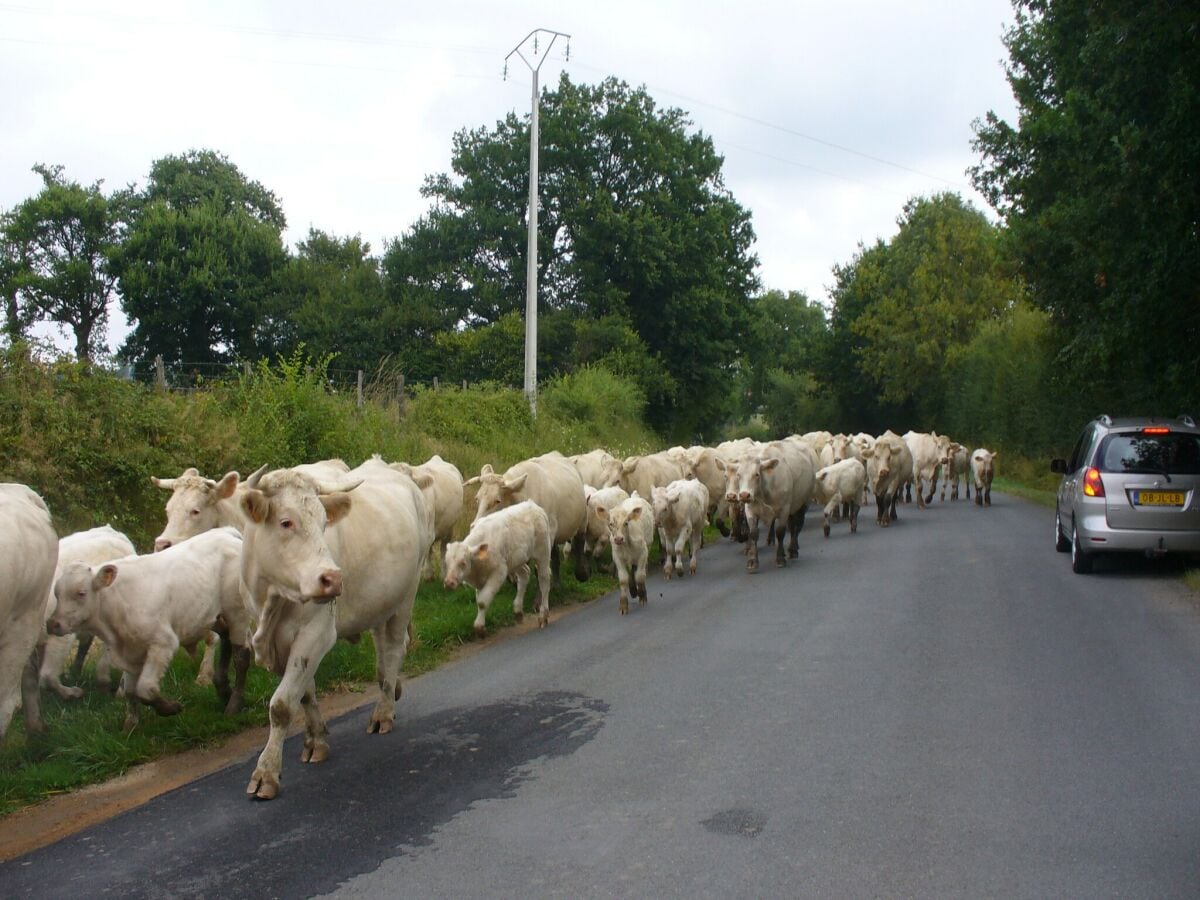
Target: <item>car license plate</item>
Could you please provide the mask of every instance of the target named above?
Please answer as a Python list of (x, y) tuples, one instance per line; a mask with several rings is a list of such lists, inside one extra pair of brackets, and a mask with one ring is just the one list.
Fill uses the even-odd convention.
[(1184, 493), (1173, 491), (1143, 491), (1134, 492), (1133, 503), (1138, 506), (1172, 506), (1181, 507), (1184, 503)]

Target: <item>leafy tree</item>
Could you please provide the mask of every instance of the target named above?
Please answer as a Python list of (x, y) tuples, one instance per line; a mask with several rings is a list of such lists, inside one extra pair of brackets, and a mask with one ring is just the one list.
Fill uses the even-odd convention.
[(137, 324), (121, 349), (121, 355), (145, 366), (158, 353), (169, 363), (210, 364), (255, 357), (279, 344), (269, 314), (279, 309), (274, 292), (286, 255), (280, 236), (285, 221), (273, 194), (256, 182), (250, 181), (226, 158), (212, 151), (191, 151), (181, 157), (167, 157), (154, 163), (145, 189), (131, 194), (131, 225), (115, 262), (124, 311)]
[(1020, 297), (1020, 289), (1002, 252), (999, 233), (980, 212), (952, 193), (913, 199), (905, 205), (894, 240), (861, 253), (854, 266), (864, 271), (841, 271), (835, 297), (845, 324), (859, 341), (842, 338), (841, 347), (851, 346), (856, 368), (873, 387), (879, 401), (910, 413), (914, 426), (934, 426), (945, 402), (944, 369), (971, 339), (981, 321), (1001, 315)]
[(115, 279), (109, 264), (119, 238), (120, 199), (105, 197), (99, 181), (86, 187), (65, 178), (62, 166), (35, 165), (33, 170), (43, 177), (44, 186), (39, 193), (20, 204), (4, 217), (2, 239), (5, 248), (0, 261), (0, 283), (4, 287), (6, 324), (10, 338), (20, 337), (29, 323), (36, 319), (47, 319), (70, 328), (75, 336), (75, 354), (80, 361), (90, 361), (101, 346)]
[[(679, 109), (660, 110), (646, 92), (611, 78), (596, 86), (574, 85), (564, 74), (557, 89), (544, 92), (540, 110), (539, 309), (569, 311), (592, 318), (616, 314), (629, 322), (652, 356), (660, 361), (678, 393), (649, 399), (648, 416), (654, 426), (685, 437), (715, 427), (729, 408), (731, 376), (745, 319), (745, 305), (754, 285), (749, 214), (729, 195), (721, 176), (722, 161), (705, 135), (687, 133), (691, 123)], [(492, 130), (460, 131), (454, 138), (452, 172), (427, 178), (423, 191), (434, 203), (426, 217), (388, 249), (384, 265), (389, 278), (409, 279), (424, 289), (420, 299), (432, 318), (469, 325), (494, 322), (524, 307), (528, 122), (511, 113)]]
[(1069, 0), (1015, 0), (1016, 23), (1004, 38), (1009, 54), (1007, 75), (1020, 111), (1016, 127), (989, 113), (975, 124), (975, 143), (983, 162), (972, 171), (975, 183), (1005, 220), (1034, 303), (1051, 314), (1064, 346), (1062, 362), (1080, 385), (1099, 386), (1108, 406), (1174, 411), (1200, 400), (1200, 185), (1200, 24), (1194, 4), (1162, 0), (1130, 4)]
[(748, 310), (746, 332), (742, 343), (740, 364), (743, 374), (741, 393), (744, 415), (752, 414), (765, 402), (772, 380), (770, 372), (775, 371), (796, 375), (820, 371), (825, 358), (828, 329), (824, 309), (818, 304), (811, 302), (803, 292), (770, 290), (751, 300)]

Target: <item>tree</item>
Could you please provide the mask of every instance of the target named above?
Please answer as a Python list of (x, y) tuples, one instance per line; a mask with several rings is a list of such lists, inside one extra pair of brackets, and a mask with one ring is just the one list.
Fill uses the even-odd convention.
[(1063, 347), (1060, 362), (1082, 389), (1099, 389), (1108, 407), (1174, 411), (1200, 402), (1200, 170), (1200, 24), (1193, 4), (1161, 0), (1133, 4), (1095, 3), (1090, 0), (1015, 0), (1016, 24), (1004, 37), (1009, 56), (1007, 75), (1020, 111), (1016, 127), (989, 113), (975, 124), (975, 148), (983, 156), (972, 177), (991, 205), (1003, 215), (1034, 303), (1052, 314)]
[(46, 319), (70, 328), (75, 336), (75, 354), (80, 361), (90, 361), (101, 346), (115, 279), (109, 264), (119, 239), (119, 199), (104, 197), (99, 181), (86, 187), (65, 178), (63, 166), (35, 165), (33, 170), (43, 177), (44, 186), (39, 193), (20, 204), (4, 217), (2, 239), (5, 251), (0, 259), (0, 281), (4, 286), (6, 325), (10, 338), (20, 337), (31, 320)]
[[(648, 416), (653, 426), (684, 438), (715, 428), (730, 408), (732, 379), (749, 296), (755, 286), (750, 217), (723, 186), (720, 159), (706, 135), (687, 133), (691, 123), (679, 109), (660, 110), (646, 92), (611, 78), (596, 86), (574, 85), (564, 74), (557, 89), (544, 92), (540, 110), (539, 310), (566, 310), (592, 319), (614, 314), (628, 321), (653, 358), (659, 359), (678, 392), (649, 400)], [(429, 314), (467, 327), (494, 322), (524, 307), (528, 124), (513, 113), (491, 130), (460, 131), (453, 140), (452, 173), (428, 177), (422, 192), (435, 202), (426, 217), (390, 247), (384, 264), (389, 276), (411, 279), (421, 286)]]
[(978, 211), (953, 193), (909, 200), (898, 220), (899, 230), (893, 241), (862, 250), (850, 267), (836, 271), (834, 326), (845, 331), (833, 344), (838, 352), (848, 352), (856, 369), (874, 392), (878, 402), (892, 407), (892, 417), (903, 416), (912, 426), (933, 427), (944, 407), (946, 386), (944, 371), (973, 336), (981, 321), (1000, 316), (1020, 298), (1020, 286), (1005, 258), (997, 229)]
[(191, 151), (181, 157), (167, 157), (154, 163), (145, 189), (131, 194), (131, 225), (115, 261), (124, 311), (137, 324), (121, 349), (121, 355), (143, 366), (160, 353), (168, 363), (213, 364), (254, 357), (279, 345), (270, 313), (279, 309), (275, 294), (278, 276), (287, 259), (280, 234), (285, 222), (275, 197), (258, 183), (249, 180), (226, 158), (212, 151)]
[(827, 351), (824, 346), (829, 336), (824, 309), (818, 304), (811, 302), (803, 292), (770, 290), (752, 299), (748, 309), (746, 333), (741, 349), (743, 417), (751, 415), (768, 402), (767, 398), (773, 384), (781, 384), (788, 379), (773, 376), (772, 373), (784, 373), (793, 377), (821, 372)]

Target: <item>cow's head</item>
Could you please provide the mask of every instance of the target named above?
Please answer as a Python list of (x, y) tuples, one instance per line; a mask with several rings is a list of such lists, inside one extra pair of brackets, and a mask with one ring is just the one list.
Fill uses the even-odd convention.
[(487, 559), (489, 550), (487, 542), (473, 548), (464, 541), (457, 541), (447, 546), (445, 558), (443, 583), (446, 588), (452, 590), (456, 589), (468, 580), (472, 566), (475, 561), (483, 562)]
[(342, 572), (332, 557), (325, 535), (326, 527), (340, 521), (350, 513), (352, 506), (351, 492), (363, 483), (360, 478), (338, 482), (323, 482), (299, 472), (277, 470), (263, 475), (256, 473), (248, 479), (240, 503), (247, 520), (246, 533), (248, 540), (243, 553), (252, 553), (255, 571), (282, 595), (292, 600), (327, 602), (342, 594)]
[(522, 492), (527, 478), (526, 474), (515, 476), (497, 475), (490, 464), (484, 464), (481, 474), (466, 481), (464, 487), (478, 484), (477, 499), (477, 511), (474, 521), (500, 509), (514, 505), (524, 499)]
[(54, 586), (56, 605), (55, 611), (46, 624), (47, 633), (54, 635), (65, 635), (73, 632), (96, 612), (99, 593), (114, 583), (118, 573), (118, 567), (113, 562), (94, 568), (80, 562), (73, 562), (65, 565)]
[(610, 542), (616, 547), (627, 545), (636, 546), (640, 539), (644, 544), (644, 534), (640, 528), (646, 503), (635, 493), (630, 499), (610, 509), (602, 506), (596, 507), (596, 513), (606, 524)]
[(221, 523), (218, 505), (233, 496), (239, 486), (239, 474), (235, 471), (229, 472), (218, 481), (201, 477), (196, 468), (189, 468), (176, 478), (151, 478), (152, 483), (161, 489), (173, 492), (166, 505), (167, 524), (161, 534), (155, 539), (154, 548), (157, 552), (209, 530), (219, 527)]
[(757, 456), (740, 460), (738, 464), (737, 483), (735, 498), (740, 503), (756, 502), (762, 496), (762, 483), (779, 465), (781, 461), (779, 457), (773, 456)]

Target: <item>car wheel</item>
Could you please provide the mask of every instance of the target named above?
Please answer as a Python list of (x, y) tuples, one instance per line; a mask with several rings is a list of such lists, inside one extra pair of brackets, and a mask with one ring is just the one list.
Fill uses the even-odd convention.
[(1060, 514), (1056, 507), (1055, 524), (1055, 549), (1059, 552), (1068, 552), (1071, 548), (1071, 542), (1063, 532)]
[(1073, 523), (1071, 539), (1071, 558), (1072, 570), (1077, 574), (1086, 574), (1092, 572), (1093, 566), (1093, 560), (1091, 555), (1083, 551), (1080, 545), (1077, 529)]

